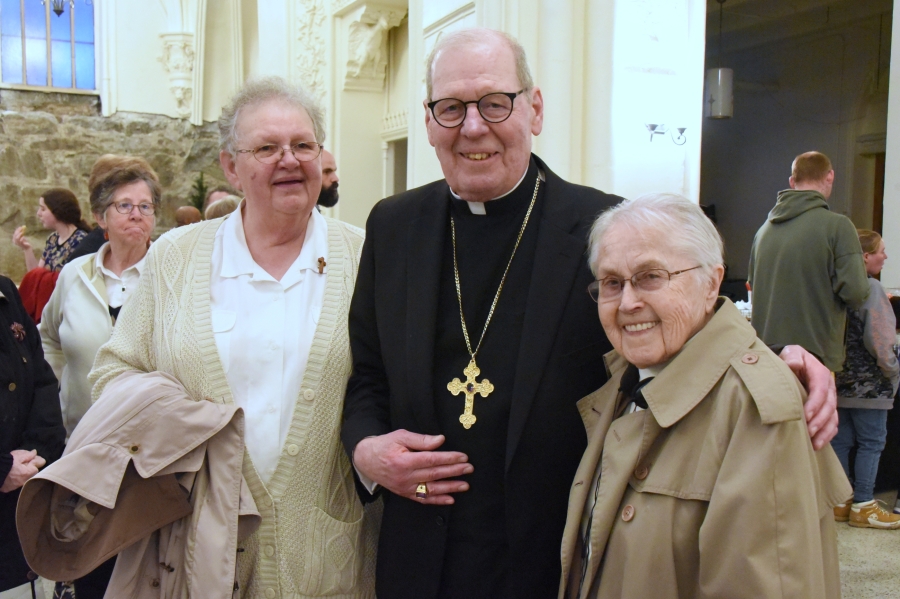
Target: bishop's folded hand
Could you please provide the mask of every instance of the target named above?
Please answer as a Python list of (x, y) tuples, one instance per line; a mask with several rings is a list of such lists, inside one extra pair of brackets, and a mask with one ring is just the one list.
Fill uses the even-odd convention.
[[(446, 441), (442, 435), (434, 436), (414, 433), (401, 429), (384, 435), (365, 438), (358, 443), (353, 453), (354, 466), (362, 474), (395, 494), (426, 504), (449, 505), (455, 501), (450, 494), (469, 490), (468, 482), (449, 479), (473, 472), (473, 467), (464, 453), (452, 451), (435, 451)], [(426, 482), (428, 491), (426, 497), (416, 497), (417, 486)]]

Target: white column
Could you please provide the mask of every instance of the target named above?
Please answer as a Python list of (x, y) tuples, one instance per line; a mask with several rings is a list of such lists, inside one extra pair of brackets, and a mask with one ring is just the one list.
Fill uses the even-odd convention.
[(883, 206), (883, 237), (888, 255), (893, 257), (886, 261), (881, 277), (882, 283), (887, 287), (900, 287), (900, 9), (895, 1), (895, 9), (893, 13), (889, 92), (885, 166), (885, 184)]
[(279, 76), (290, 80), (290, 50), (289, 27), (291, 23), (288, 0), (258, 0), (257, 5), (259, 47), (258, 52), (257, 73), (253, 74), (260, 76)]

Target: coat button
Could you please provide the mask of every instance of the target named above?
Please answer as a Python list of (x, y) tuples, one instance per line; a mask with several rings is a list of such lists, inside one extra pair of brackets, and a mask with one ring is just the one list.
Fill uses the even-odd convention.
[(438, 526), (444, 526), (445, 522), (445, 518), (443, 516), (439, 516), (436, 518), (436, 522)]
[(298, 455), (299, 451), (299, 447), (295, 444), (289, 444), (287, 447), (287, 452), (290, 456), (294, 456)]
[(634, 475), (636, 479), (641, 480), (646, 479), (649, 473), (649, 469), (647, 465), (641, 465), (635, 470)]
[(753, 364), (757, 363), (759, 358), (756, 354), (751, 353), (747, 353), (742, 357), (741, 361), (746, 364)]
[(33, 571), (29, 570), (26, 575), (27, 580), (32, 581), (36, 580), (39, 576)]
[(622, 520), (626, 522), (630, 522), (634, 518), (635, 512), (635, 508), (631, 505), (626, 505), (622, 512)]
[(310, 389), (305, 389), (303, 392), (303, 396), (306, 401), (313, 401), (315, 398), (316, 394), (314, 390)]
[(267, 557), (271, 557), (275, 555), (275, 550), (274, 546), (270, 545), (267, 545), (264, 550), (264, 552)]
[(150, 582), (150, 586), (153, 588), (157, 588), (160, 586), (160, 582), (158, 579), (154, 579)]
[(8, 387), (8, 390), (11, 391), (15, 391), (16, 389), (16, 384), (14, 383), (10, 383)]
[(129, 447), (129, 452), (132, 454), (136, 454), (138, 453), (140, 449), (139, 445), (135, 444)]
[(265, 596), (269, 599), (274, 599), (276, 596), (276, 592), (274, 588), (269, 587), (265, 589)]

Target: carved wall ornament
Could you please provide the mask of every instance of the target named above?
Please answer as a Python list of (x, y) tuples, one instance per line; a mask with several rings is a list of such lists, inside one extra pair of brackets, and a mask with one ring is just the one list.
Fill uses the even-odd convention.
[(194, 45), (194, 34), (185, 32), (159, 34), (163, 44), (163, 53), (159, 60), (163, 65), (169, 76), (170, 89), (176, 102), (176, 108), (178, 115), (182, 118), (190, 118), (192, 110), (193, 86), (193, 74), (195, 58)]
[(344, 84), (344, 89), (379, 92), (383, 90), (385, 78), (385, 71), (388, 61), (388, 33), (390, 29), (399, 26), (407, 11), (406, 7), (398, 7), (372, 3), (365, 3), (349, 25), (346, 68)]
[(326, 93), (326, 83), (325, 79), (327, 71), (326, 53), (327, 45), (325, 37), (328, 8), (325, 0), (298, 0), (296, 27), (296, 53), (294, 62), (297, 81), (309, 91), (320, 101), (324, 101)]

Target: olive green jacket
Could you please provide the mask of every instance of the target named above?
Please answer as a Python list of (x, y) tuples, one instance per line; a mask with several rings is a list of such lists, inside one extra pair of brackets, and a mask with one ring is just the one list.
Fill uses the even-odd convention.
[[(562, 547), (562, 578), (558, 597), (686, 599), (719, 598), (836, 598), (840, 596), (839, 570), (832, 508), (851, 497), (851, 488), (830, 445), (815, 453), (810, 442), (802, 407), (805, 396), (792, 371), (757, 338), (755, 332), (729, 300), (721, 299), (716, 315), (643, 391), (649, 409), (613, 419), (613, 412), (623, 397), (618, 388), (628, 363), (614, 351), (606, 356), (611, 379), (599, 390), (578, 403), (590, 441), (571, 488), (568, 517)], [(593, 505), (587, 568), (582, 560), (586, 509)]]

